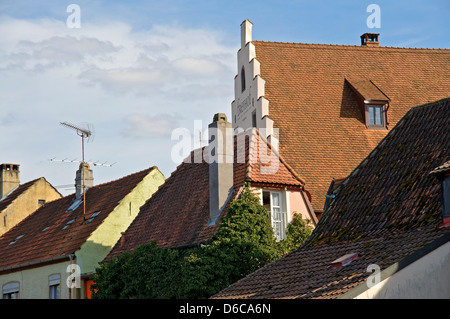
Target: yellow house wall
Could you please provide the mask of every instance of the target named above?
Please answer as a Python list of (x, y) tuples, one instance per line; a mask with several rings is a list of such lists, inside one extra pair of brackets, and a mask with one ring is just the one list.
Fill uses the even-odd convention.
[(29, 215), (39, 208), (38, 200), (45, 200), (47, 203), (61, 197), (61, 194), (56, 191), (44, 178), (40, 178), (34, 183), (24, 192), (13, 201), (0, 215), (0, 235), (5, 233)]
[[(48, 299), (49, 295), (49, 276), (56, 274), (60, 274), (60, 299), (85, 298), (83, 274), (91, 274), (120, 238), (121, 232), (125, 231), (137, 215), (141, 206), (145, 203), (165, 180), (164, 176), (158, 169), (154, 169), (128, 194), (127, 194), (103, 222), (91, 235), (88, 239), (75, 254), (72, 261), (68, 260), (48, 265), (36, 265), (35, 267), (10, 273), (4, 273), (0, 275), (0, 289), (6, 284), (13, 282), (19, 282), (19, 298), (24, 299)], [(67, 268), (71, 263), (80, 266), (80, 289), (68, 289), (67, 280), (70, 274)]]
[(100, 263), (106, 256), (120, 238), (121, 233), (125, 231), (137, 215), (141, 206), (150, 198), (160, 185), (164, 183), (165, 179), (163, 175), (158, 169), (154, 169), (127, 195), (122, 200), (103, 222), (91, 235), (78, 251), (75, 252), (77, 263), (81, 268), (81, 274), (88, 274), (93, 273)]
[(60, 293), (61, 299), (69, 299), (69, 289), (66, 283), (68, 276), (70, 275), (67, 271), (67, 267), (70, 263), (70, 259), (66, 261), (49, 265), (19, 271), (7, 274), (0, 275), (0, 289), (2, 289), (4, 285), (13, 282), (19, 282), (19, 299), (49, 299), (49, 276), (56, 274), (60, 274)]

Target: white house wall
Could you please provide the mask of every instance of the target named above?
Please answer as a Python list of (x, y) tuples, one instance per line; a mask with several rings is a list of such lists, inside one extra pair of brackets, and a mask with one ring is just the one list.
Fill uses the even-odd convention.
[(402, 298), (421, 299), (426, 298), (435, 299), (439, 298), (450, 299), (450, 242), (447, 243), (434, 250), (416, 261), (357, 296), (356, 299), (369, 299), (378, 298), (387, 299)]

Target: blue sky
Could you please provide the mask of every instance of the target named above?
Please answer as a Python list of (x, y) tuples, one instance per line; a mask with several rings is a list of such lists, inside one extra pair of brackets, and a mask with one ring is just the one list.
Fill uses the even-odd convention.
[[(236, 54), (240, 44), (240, 23), (247, 18), (253, 22), (253, 39), (271, 41), (359, 45), (359, 36), (365, 32), (378, 32), (382, 46), (450, 48), (449, 1), (197, 1), (63, 1), (59, 0), (35, 1), (1, 1), (0, 9), (0, 162), (21, 164), (21, 182), (44, 176), (64, 194), (72, 193), (74, 188), (58, 186), (73, 184), (77, 164), (53, 162), (49, 158), (81, 160), (81, 140), (75, 133), (59, 125), (64, 120), (82, 126), (88, 123), (94, 128), (94, 139), (86, 144), (86, 160), (115, 163), (112, 167), (94, 167), (95, 184), (112, 180), (155, 165), (168, 177), (178, 164), (171, 159), (171, 150), (176, 142), (171, 140), (171, 131), (182, 126), (194, 133), (194, 120), (201, 121), (205, 130), (215, 112), (230, 113), (233, 96), (233, 80), (236, 73)], [(369, 29), (365, 21), (371, 13), (366, 11), (368, 4), (376, 4), (380, 7), (381, 28)], [(69, 14), (66, 9), (71, 2), (80, 6), (80, 29), (68, 28), (66, 22)]]

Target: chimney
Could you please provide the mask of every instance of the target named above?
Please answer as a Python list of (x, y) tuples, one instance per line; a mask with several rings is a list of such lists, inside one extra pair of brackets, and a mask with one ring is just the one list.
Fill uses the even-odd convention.
[(379, 33), (364, 33), (364, 34), (360, 36), (361, 40), (361, 44), (362, 46), (373, 47), (378, 47), (379, 45)]
[(229, 197), (233, 190), (233, 170), (234, 148), (234, 137), (231, 123), (227, 121), (227, 116), (223, 113), (219, 113), (214, 115), (212, 123), (208, 127), (209, 141), (208, 152), (209, 174), (209, 183), (210, 219), (207, 225), (214, 225), (217, 221), (227, 203)]
[(245, 47), (247, 43), (252, 41), (252, 28), (253, 24), (247, 19), (241, 23), (241, 48)]
[(89, 164), (84, 162), (82, 162), (79, 167), (79, 168), (76, 173), (75, 183), (76, 193), (76, 199), (80, 198), (87, 189), (93, 186), (93, 171), (89, 168)]
[(5, 163), (0, 165), (0, 199), (6, 196), (12, 190), (19, 186), (20, 182), (20, 173), (18, 164), (13, 164)]

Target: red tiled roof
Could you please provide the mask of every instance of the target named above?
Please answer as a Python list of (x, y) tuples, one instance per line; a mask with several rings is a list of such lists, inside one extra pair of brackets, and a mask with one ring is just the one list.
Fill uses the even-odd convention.
[[(124, 234), (125, 241), (122, 245), (120, 240), (104, 260), (108, 260), (125, 251), (130, 251), (139, 245), (155, 241), (158, 246), (165, 248), (177, 248), (195, 245), (210, 240), (217, 230), (220, 223), (211, 226), (207, 226), (210, 217), (209, 212), (209, 165), (206, 159), (200, 156), (205, 153), (205, 147), (191, 152), (189, 161), (185, 161), (181, 164), (177, 168), (152, 197), (142, 206), (138, 215)], [(303, 187), (303, 182), (287, 164), (274, 152), (270, 152), (271, 148), (270, 144), (255, 129), (241, 135), (245, 138), (246, 143), (239, 143), (235, 136), (235, 164), (238, 154), (244, 154), (245, 161), (234, 165), (234, 186), (235, 192), (231, 199), (237, 197), (244, 182), (263, 184), (269, 184), (276, 187), (281, 185), (299, 188)], [(266, 145), (269, 156), (263, 160), (268, 164), (261, 163), (261, 158), (258, 154), (261, 145)], [(270, 167), (270, 161), (279, 161), (276, 171), (272, 170), (264, 171), (263, 166)], [(245, 149), (245, 154), (239, 152)], [(227, 213), (225, 208), (223, 215)]]
[[(430, 251), (450, 240), (450, 228), (440, 228), (442, 217), (441, 185), (431, 171), (450, 160), (450, 97), (433, 103), (413, 107), (372, 152), (355, 169), (351, 174), (334, 189), (335, 197), (310, 237), (304, 245), (290, 255), (262, 268), (218, 293), (214, 298), (334, 298), (339, 297), (365, 281), (370, 274), (366, 269), (369, 264), (378, 264), (382, 271), (394, 264), (406, 264), (406, 258), (412, 261), (415, 257)], [(331, 268), (331, 262), (349, 253), (357, 253), (359, 257), (348, 265), (335, 270)]]
[(388, 128), (393, 127), (406, 113), (412, 105), (419, 105), (450, 96), (450, 49), (420, 49), (311, 44), (252, 41), (255, 46), (257, 60), (261, 63), (260, 74), (265, 83), (265, 97), (269, 102), (269, 116), (274, 122), (274, 127), (279, 129), (280, 141), (280, 153), (289, 164), (305, 179), (306, 185), (312, 196), (312, 205), (315, 210), (323, 209), (327, 189), (332, 178), (346, 176), (356, 167), (389, 131), (366, 129), (363, 116), (358, 106), (355, 93), (345, 79), (356, 86), (369, 97), (380, 98), (387, 96), (391, 101), (388, 113), (389, 123)]
[[(280, 185), (286, 186), (301, 187), (305, 184), (304, 180), (293, 170), (272, 146), (267, 140), (257, 129), (253, 128), (235, 136), (235, 152), (234, 179), (236, 188), (240, 187), (243, 182), (249, 182), (261, 184)], [(240, 154), (243, 154), (245, 148), (245, 163), (241, 163)], [(245, 143), (243, 143), (241, 137), (245, 137)]]
[[(97, 185), (88, 189), (86, 193), (86, 216), (87, 220), (93, 213), (101, 211), (91, 222), (83, 221), (83, 204), (69, 213), (65, 213), (75, 200), (75, 195), (70, 195), (51, 202), (44, 205), (0, 237), (0, 271), (5, 271), (12, 267), (18, 267), (28, 264), (65, 256), (75, 253), (92, 233), (127, 194), (149, 173), (156, 167), (153, 167), (107, 183)], [(70, 220), (75, 220), (68, 225)], [(22, 234), (21, 238), (15, 241)], [(62, 229), (67, 225), (67, 229)]]

